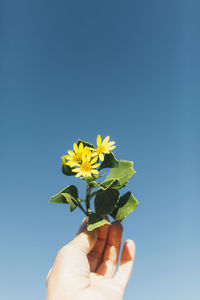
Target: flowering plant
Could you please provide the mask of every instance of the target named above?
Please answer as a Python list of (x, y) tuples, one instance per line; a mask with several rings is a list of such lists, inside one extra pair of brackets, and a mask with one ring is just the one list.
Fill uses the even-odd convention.
[[(86, 181), (87, 188), (86, 191), (86, 196), (84, 200), (79, 199), (77, 186), (72, 185), (68, 186), (50, 199), (50, 203), (60, 203), (69, 204), (71, 213), (78, 206), (88, 218), (88, 230), (90, 231), (105, 224), (110, 224), (110, 222), (102, 217), (110, 214), (115, 220), (120, 222), (137, 207), (138, 202), (130, 191), (121, 196), (120, 195), (119, 190), (125, 187), (130, 178), (135, 174), (135, 170), (133, 168), (133, 162), (121, 160), (117, 160), (111, 151), (116, 147), (114, 142), (109, 142), (110, 138), (108, 135), (102, 142), (101, 136), (97, 135), (97, 146), (96, 148), (91, 144), (87, 142), (79, 140), (73, 146), (73, 150), (68, 150), (68, 155), (64, 155), (62, 158), (62, 172), (69, 177), (74, 175), (82, 180)], [(104, 177), (104, 174), (100, 176), (100, 171), (107, 168), (111, 169), (105, 179), (101, 183), (98, 179)], [(94, 196), (94, 206), (95, 212), (92, 211), (90, 204), (91, 200)], [(85, 203), (85, 208), (83, 207), (82, 203)]]

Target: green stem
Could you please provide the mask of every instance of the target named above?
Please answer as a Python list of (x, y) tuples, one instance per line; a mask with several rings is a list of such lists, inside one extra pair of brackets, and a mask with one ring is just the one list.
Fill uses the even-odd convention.
[(94, 196), (96, 195), (99, 190), (97, 191), (96, 191), (90, 194), (89, 199), (90, 199)]
[(80, 202), (76, 202), (72, 200), (75, 204), (77, 204), (78, 207), (83, 211), (86, 216), (90, 215), (88, 213), (83, 207)]
[(94, 174), (91, 174), (92, 177), (95, 182), (97, 178), (98, 179), (100, 176), (99, 175), (95, 176)]
[(87, 214), (90, 208), (90, 194), (91, 188), (89, 183), (87, 181), (86, 199), (85, 202), (86, 202), (86, 206)]
[[(95, 192), (91, 194), (90, 193), (93, 188), (94, 187), (90, 184), (91, 183), (87, 181), (87, 185), (86, 196), (85, 202), (86, 204), (86, 208), (87, 214), (89, 214), (90, 208), (90, 199), (97, 193)], [(92, 173), (91, 175), (94, 181), (96, 181), (96, 179), (100, 176), (94, 176)]]
[(79, 207), (85, 214), (87, 217), (89, 215), (87, 211), (85, 211), (85, 210), (82, 206), (81, 204), (78, 205)]

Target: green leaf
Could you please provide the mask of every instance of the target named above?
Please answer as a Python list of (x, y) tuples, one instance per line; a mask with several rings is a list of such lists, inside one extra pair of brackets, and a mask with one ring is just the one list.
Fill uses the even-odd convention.
[(93, 148), (95, 147), (91, 144), (87, 142), (83, 141), (79, 139), (77, 143), (77, 145), (78, 145), (82, 142), (84, 146), (85, 147), (89, 147)]
[(118, 179), (119, 182), (116, 182), (112, 187), (112, 189), (120, 189), (125, 186), (130, 178), (136, 173), (134, 169), (133, 168), (133, 162), (131, 161), (119, 161), (118, 163), (118, 167), (112, 168), (107, 176), (105, 181), (111, 180)]
[(115, 188), (115, 186), (119, 184), (119, 180), (117, 179), (112, 179), (110, 180), (104, 181), (98, 185), (99, 188), (103, 190), (105, 190), (109, 188), (110, 189)]
[(104, 225), (106, 224), (110, 224), (110, 222), (102, 218), (96, 214), (92, 212), (89, 214), (88, 223), (87, 230), (90, 231), (94, 230), (94, 229)]
[(103, 216), (104, 216), (111, 213), (115, 207), (119, 199), (119, 191), (117, 190), (112, 190), (108, 189), (105, 191), (98, 191), (98, 193), (96, 195), (94, 203), (95, 205), (95, 211), (98, 215)]
[(115, 220), (120, 222), (121, 221), (127, 217), (127, 215), (128, 215), (137, 207), (138, 203), (138, 202), (132, 194), (133, 193), (127, 192), (121, 197), (120, 198), (115, 208), (111, 214), (111, 215)]
[(57, 194), (51, 197), (49, 201), (51, 203), (66, 203), (66, 201), (63, 197), (62, 193), (69, 193), (73, 195), (74, 197), (78, 197), (78, 192), (76, 187), (72, 185), (68, 186), (61, 191)]
[(90, 181), (90, 185), (93, 187), (96, 187), (104, 191), (108, 189), (108, 188), (110, 189), (114, 188), (115, 189), (116, 184), (119, 184), (119, 180), (117, 179), (113, 179), (111, 180), (101, 182), (103, 183), (98, 183), (95, 181)]
[(104, 161), (101, 164), (99, 168), (99, 170), (103, 169), (104, 168), (113, 168), (118, 166), (118, 160), (117, 160), (112, 152), (109, 152), (111, 153), (105, 155), (104, 157)]
[(79, 201), (77, 198), (75, 198), (69, 194), (67, 193), (62, 193), (62, 194), (65, 198), (67, 202), (68, 204), (69, 202), (70, 208), (71, 213), (77, 206)]
[(75, 174), (76, 173), (72, 172), (72, 168), (67, 165), (62, 164), (62, 170), (63, 174), (68, 175), (66, 176), (70, 176), (75, 175)]
[(70, 204), (70, 211), (72, 211), (76, 208), (78, 201), (79, 203), (78, 196), (78, 191), (75, 185), (70, 185), (54, 196), (53, 195), (49, 201), (51, 203), (62, 203), (66, 204), (66, 203)]

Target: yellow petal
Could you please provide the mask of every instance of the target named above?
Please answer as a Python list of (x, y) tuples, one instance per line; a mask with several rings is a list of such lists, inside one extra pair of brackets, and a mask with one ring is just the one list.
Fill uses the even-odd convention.
[(69, 155), (67, 155), (64, 157), (68, 160), (73, 160), (73, 157)]
[(78, 152), (78, 147), (76, 143), (74, 143), (73, 148), (75, 153), (77, 154)]
[(99, 157), (101, 161), (104, 161), (104, 156), (101, 152), (99, 156)]
[(84, 147), (82, 141), (79, 145), (79, 152), (82, 152), (83, 148)]
[(68, 152), (70, 156), (74, 156), (75, 153), (71, 150), (68, 151)]
[(87, 177), (91, 175), (91, 172), (82, 172), (82, 175), (83, 177)]
[(86, 154), (90, 152), (90, 151), (88, 147), (84, 147), (82, 151), (82, 155), (88, 155)]
[(65, 164), (68, 165), (72, 168), (73, 167), (74, 167), (78, 165), (79, 164), (73, 161), (69, 161)]
[(115, 142), (113, 141), (108, 143), (107, 142), (107, 146), (111, 146), (115, 144)]
[(91, 170), (91, 173), (97, 175), (100, 173), (96, 170)]
[(90, 163), (91, 165), (95, 163), (98, 159), (98, 156), (95, 156), (91, 161)]
[(88, 153), (87, 151), (86, 157), (86, 161), (90, 161), (92, 154), (90, 150)]
[(72, 172), (76, 172), (74, 173), (79, 172), (82, 170), (80, 168), (76, 168), (72, 170)]
[(97, 137), (97, 146), (99, 147), (101, 144), (101, 137), (100, 133)]
[(82, 162), (85, 162), (87, 159), (87, 155), (82, 155)]
[(98, 155), (98, 153), (97, 152), (93, 152), (92, 155), (92, 157), (94, 157)]
[(66, 157), (64, 155), (62, 158), (61, 156), (62, 162), (64, 165), (66, 162)]
[(96, 164), (91, 166), (91, 168), (96, 168), (101, 165), (99, 164), (101, 163), (98, 163)]
[(105, 150), (104, 152), (105, 154), (109, 154), (111, 152), (109, 150)]
[(75, 177), (80, 177), (82, 175), (80, 171), (79, 173), (76, 174)]
[(108, 136), (103, 140), (102, 145), (103, 146), (105, 146), (108, 142), (110, 138), (110, 136)]
[(115, 146), (110, 146), (112, 147), (108, 147), (107, 150), (111, 150), (117, 147)]

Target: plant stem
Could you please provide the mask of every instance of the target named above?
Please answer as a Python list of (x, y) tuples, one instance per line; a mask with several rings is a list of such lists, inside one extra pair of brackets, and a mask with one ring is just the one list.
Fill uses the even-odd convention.
[(72, 200), (74, 203), (76, 205), (83, 211), (86, 216), (88, 216), (89, 215), (82, 206), (80, 202), (78, 200), (77, 202), (72, 199)]
[(97, 191), (96, 191), (90, 194), (89, 199), (90, 199), (94, 196), (96, 195), (99, 190)]
[(87, 211), (84, 209), (80, 203), (77, 204), (78, 206), (85, 214), (87, 217), (89, 215)]
[(94, 174), (91, 174), (92, 177), (95, 182), (97, 178), (98, 179), (100, 176), (99, 175), (95, 176)]
[(86, 207), (87, 213), (90, 208), (90, 193), (91, 187), (90, 189), (90, 185), (87, 181), (86, 199), (85, 201), (86, 203)]

